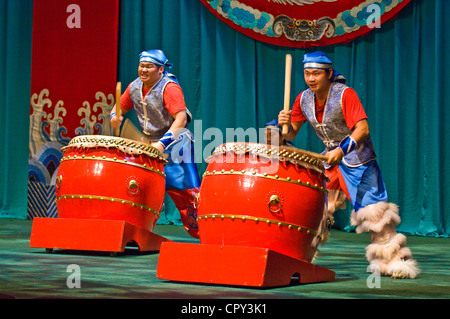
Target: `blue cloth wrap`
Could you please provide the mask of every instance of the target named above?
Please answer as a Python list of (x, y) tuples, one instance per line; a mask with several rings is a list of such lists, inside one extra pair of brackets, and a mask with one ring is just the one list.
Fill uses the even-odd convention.
[(350, 136), (348, 136), (341, 141), (339, 146), (342, 150), (344, 154), (345, 156), (356, 148), (356, 143), (354, 139)]
[(387, 191), (377, 162), (374, 160), (358, 167), (348, 167), (342, 163), (338, 166), (343, 177), (350, 196), (350, 199), (356, 211), (366, 206), (380, 202), (387, 202), (388, 198)]
[(194, 153), (193, 142), (186, 134), (182, 134), (182, 139), (178, 142), (170, 146), (166, 149), (165, 153), (169, 153), (168, 164), (163, 168), (166, 175), (166, 189), (176, 189), (181, 190), (190, 189), (196, 187), (200, 187), (200, 180), (194, 158)]
[(161, 142), (163, 144), (165, 149), (167, 149), (170, 145), (172, 143), (176, 141), (176, 140), (173, 133), (169, 131), (164, 134), (164, 136), (158, 141)]

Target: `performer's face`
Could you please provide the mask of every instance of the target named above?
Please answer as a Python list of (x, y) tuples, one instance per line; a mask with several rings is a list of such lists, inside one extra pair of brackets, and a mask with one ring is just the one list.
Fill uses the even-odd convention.
[(322, 69), (305, 69), (304, 72), (305, 81), (311, 90), (315, 92), (328, 91), (332, 74), (332, 70), (327, 71)]
[(152, 87), (161, 77), (164, 71), (164, 68), (148, 62), (140, 62), (138, 69), (138, 74), (145, 87)]
[(269, 146), (278, 146), (282, 145), (283, 141), (283, 140), (279, 131), (274, 129), (266, 128), (265, 130), (265, 134), (266, 144)]

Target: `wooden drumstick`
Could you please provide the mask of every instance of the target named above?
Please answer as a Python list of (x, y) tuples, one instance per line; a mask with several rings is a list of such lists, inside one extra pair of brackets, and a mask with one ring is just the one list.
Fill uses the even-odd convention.
[(303, 150), (295, 148), (296, 147), (283, 146), (282, 149), (287, 150), (291, 152), (308, 155), (324, 161), (328, 161), (328, 156), (317, 153), (310, 151)]
[[(289, 111), (290, 103), (290, 96), (291, 76), (292, 61), (292, 57), (290, 54), (286, 54), (285, 71), (285, 83), (284, 104), (284, 111), (288, 112)], [(282, 134), (288, 134), (289, 124), (283, 124), (282, 130)]]
[[(116, 106), (116, 116), (120, 118), (120, 106), (121, 88), (121, 82), (117, 82), (116, 87), (116, 103), (115, 108)], [(116, 129), (115, 127), (115, 136), (119, 136), (120, 131), (120, 127), (119, 125)]]

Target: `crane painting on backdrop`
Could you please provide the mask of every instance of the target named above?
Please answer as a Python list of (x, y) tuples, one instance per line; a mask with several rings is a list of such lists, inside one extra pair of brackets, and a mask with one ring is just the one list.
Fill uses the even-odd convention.
[(280, 46), (303, 48), (317, 46), (324, 46), (348, 42), (369, 32), (375, 28), (379, 28), (381, 24), (395, 17), (398, 12), (408, 4), (411, 0), (278, 0), (200, 0), (214, 15), (234, 29), (256, 40)]
[(41, 0), (34, 2), (33, 19), (30, 111), (28, 193), (28, 218), (39, 217), (57, 217), (55, 197), (55, 185), (57, 173), (62, 155), (61, 148), (67, 145), (74, 136), (92, 134), (112, 135), (109, 119), (109, 113), (115, 103), (114, 94), (116, 84), (119, 0), (57, 0)]

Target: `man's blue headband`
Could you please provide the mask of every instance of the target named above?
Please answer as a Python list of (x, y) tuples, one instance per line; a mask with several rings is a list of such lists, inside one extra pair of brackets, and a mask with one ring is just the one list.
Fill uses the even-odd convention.
[[(304, 69), (322, 69), (327, 70), (332, 67), (332, 62), (330, 58), (324, 53), (320, 51), (315, 51), (317, 52), (308, 53), (304, 55), (304, 59), (303, 61), (304, 65)], [(346, 79), (340, 73), (333, 69), (333, 73), (331, 81), (334, 82), (338, 82), (344, 84), (346, 83)]]
[(304, 68), (324, 69), (328, 69), (332, 67), (332, 62), (330, 58), (327, 55), (320, 51), (315, 51), (317, 52), (309, 53), (305, 54), (304, 57), (303, 64), (304, 62)]
[(162, 50), (154, 49), (156, 50), (152, 50), (144, 51), (139, 55), (139, 62), (147, 62), (152, 63), (159, 66), (163, 66), (167, 68), (172, 68), (172, 64), (168, 62), (168, 60)]

